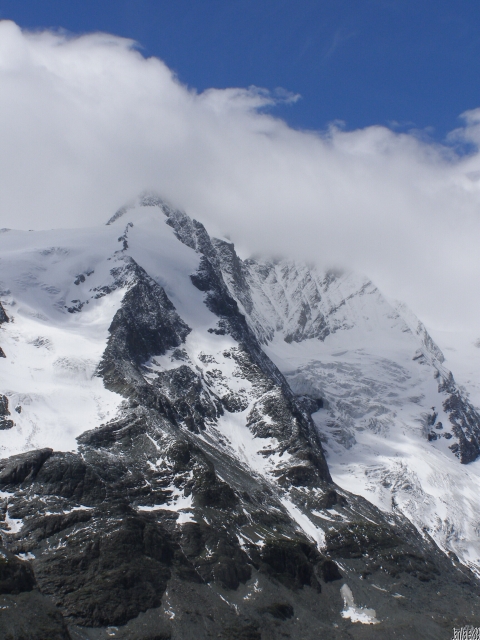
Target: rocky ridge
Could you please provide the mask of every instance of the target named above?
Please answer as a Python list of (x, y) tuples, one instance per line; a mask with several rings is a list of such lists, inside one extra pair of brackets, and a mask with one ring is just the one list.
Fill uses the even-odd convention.
[(369, 279), (348, 272), (321, 271), (313, 266), (286, 260), (267, 262), (239, 259), (231, 242), (216, 241), (222, 272), (230, 292), (235, 296), (252, 330), (263, 343), (265, 351), (279, 367), (296, 394), (323, 400), (323, 406), (313, 417), (329, 457), (329, 466), (335, 480), (342, 486), (362, 495), (385, 511), (400, 510), (421, 531), (427, 529), (441, 548), (460, 557), (465, 564), (480, 574), (480, 540), (478, 536), (477, 497), (480, 486), (480, 412), (446, 366), (445, 357), (424, 326), (403, 304), (386, 299)]
[[(80, 318), (116, 295), (104, 350), (94, 370), (107, 389), (123, 398), (114, 417), (78, 436), (76, 451), (57, 451), (48, 446), (0, 460), (3, 560), (0, 564), (0, 628), (4, 637), (95, 639), (114, 637), (145, 640), (222, 637), (254, 640), (284, 638), (385, 638), (450, 638), (453, 625), (480, 624), (476, 611), (479, 592), (476, 577), (454, 559), (441, 552), (427, 532), (419, 532), (401, 512), (383, 512), (363, 498), (341, 488), (332, 481), (318, 427), (312, 418), (324, 410), (320, 393), (298, 393), (268, 356), (265, 346), (280, 324), (265, 323), (247, 282), (250, 276), (229, 244), (210, 239), (203, 226), (150, 195), (141, 201), (137, 217), (128, 209), (109, 222), (113, 230), (133, 214), (118, 241), (122, 247), (103, 257), (110, 262), (103, 280), (89, 286), (89, 276), (77, 273), (79, 297), (62, 305), (65, 317)], [(163, 218), (197, 264), (183, 284), (186, 298), (177, 300), (168, 275), (150, 272), (139, 228), (154, 234), (149, 211)], [(324, 314), (303, 309), (288, 328), (286, 344), (327, 335), (334, 330)], [(187, 303), (198, 294), (208, 310), (188, 314)], [(344, 583), (356, 601), (345, 597)]]

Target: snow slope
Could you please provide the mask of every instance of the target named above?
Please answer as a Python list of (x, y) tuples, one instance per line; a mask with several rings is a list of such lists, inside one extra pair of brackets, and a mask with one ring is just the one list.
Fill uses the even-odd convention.
[[(430, 535), (443, 550), (454, 553), (467, 565), (478, 572), (480, 568), (480, 459), (460, 465), (449, 411), (443, 408), (449, 394), (443, 381), (452, 379), (442, 353), (418, 319), (403, 305), (388, 301), (369, 280), (352, 273), (319, 272), (315, 268), (286, 261), (260, 263), (252, 260), (241, 263), (242, 278), (249, 286), (249, 298), (238, 294), (238, 279), (229, 260), (224, 267), (231, 291), (239, 300), (252, 328), (265, 343), (265, 351), (286, 377), (295, 394), (324, 399), (324, 407), (313, 416), (325, 444), (332, 477), (340, 486), (369, 500), (384, 511), (401, 511), (425, 535)], [(463, 387), (452, 385), (464, 400), (470, 398), (466, 388), (471, 388), (471, 399), (478, 402), (478, 384), (470, 384), (474, 376), (462, 373)], [(455, 362), (461, 371), (468, 371), (460, 358)]]
[[(34, 448), (53, 447), (63, 450), (76, 449), (75, 437), (85, 430), (114, 415), (120, 402), (119, 397), (105, 389), (101, 380), (93, 375), (106, 343), (108, 327), (121, 299), (120, 292), (90, 300), (82, 313), (69, 313), (67, 307), (74, 306), (86, 287), (92, 288), (109, 280), (109, 263), (105, 259), (106, 246), (114, 253), (116, 240), (102, 228), (90, 233), (86, 230), (76, 231), (26, 232), (10, 231), (0, 234), (0, 297), (11, 322), (1, 325), (0, 342), (7, 357), (0, 364), (2, 392), (8, 397), (10, 409), (15, 425), (12, 429), (0, 432), (0, 456), (4, 457)], [(80, 274), (85, 283), (74, 284)]]
[(119, 224), (79, 230), (56, 230), (45, 232), (23, 232), (7, 230), (0, 234), (0, 300), (10, 320), (0, 328), (0, 343), (7, 357), (1, 361), (0, 388), (8, 398), (15, 425), (12, 430), (0, 432), (0, 457), (7, 456), (34, 448), (53, 447), (59, 450), (76, 449), (76, 436), (114, 416), (122, 400), (120, 396), (105, 389), (102, 381), (95, 372), (106, 345), (109, 327), (128, 286), (127, 282), (116, 283), (111, 270), (123, 267), (124, 245), (128, 232), (133, 236), (131, 255), (157, 280), (182, 315), (198, 331), (203, 332), (218, 319), (203, 305), (203, 294), (191, 284), (190, 276), (198, 267), (199, 258), (196, 253), (178, 241), (163, 215), (154, 214), (151, 208), (141, 208), (131, 212), (138, 226), (125, 229)]

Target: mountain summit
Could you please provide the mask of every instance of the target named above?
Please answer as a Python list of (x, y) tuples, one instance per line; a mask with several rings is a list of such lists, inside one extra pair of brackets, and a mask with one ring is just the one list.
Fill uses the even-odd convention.
[(423, 325), (404, 306), (387, 300), (369, 280), (351, 273), (327, 272), (290, 261), (241, 260), (230, 242), (210, 237), (203, 225), (153, 195), (146, 195), (95, 229), (24, 232), (5, 230), (0, 235), (0, 483), (2, 541), (0, 571), (0, 631), (4, 638), (95, 640), (110, 638), (137, 640), (226, 638), (241, 640), (383, 638), (451, 638), (453, 626), (480, 625), (478, 610), (480, 563), (479, 482), (480, 416), (443, 362), (443, 356)]

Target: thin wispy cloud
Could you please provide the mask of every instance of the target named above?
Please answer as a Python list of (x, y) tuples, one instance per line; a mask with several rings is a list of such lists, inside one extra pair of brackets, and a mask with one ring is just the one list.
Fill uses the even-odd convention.
[[(0, 226), (30, 229), (101, 224), (118, 208), (146, 189), (155, 190), (202, 221), (216, 233), (229, 233), (243, 252), (289, 255), (325, 264), (345, 265), (368, 273), (386, 293), (404, 299), (425, 320), (445, 326), (475, 326), (480, 316), (478, 239), (480, 230), (480, 153), (480, 109), (467, 111), (448, 144), (440, 145), (378, 125), (351, 132), (332, 125), (323, 132), (297, 131), (271, 114), (276, 101), (296, 102), (298, 96), (256, 88), (210, 89), (201, 93), (182, 85), (166, 65), (156, 58), (145, 59), (130, 40), (97, 33), (74, 38), (56, 33), (24, 33), (13, 22), (0, 22)], [(455, 152), (454, 142), (469, 146), (469, 154)]]
[(324, 62), (331, 58), (338, 48), (342, 46), (346, 42), (352, 38), (357, 36), (357, 31), (346, 31), (342, 28), (338, 28), (334, 33), (330, 45), (323, 56), (322, 61)]

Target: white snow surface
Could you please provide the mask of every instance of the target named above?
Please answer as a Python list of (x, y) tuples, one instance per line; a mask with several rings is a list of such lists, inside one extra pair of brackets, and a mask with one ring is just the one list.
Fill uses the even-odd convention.
[[(109, 270), (124, 265), (119, 234), (123, 234), (127, 223), (133, 220), (135, 226), (127, 228), (131, 248), (128, 252), (164, 289), (184, 320), (194, 329), (188, 340), (199, 343), (207, 327), (215, 326), (217, 319), (203, 304), (203, 294), (191, 284), (190, 276), (198, 267), (199, 255), (178, 241), (162, 213), (148, 206), (130, 210), (128, 220), (119, 220), (113, 225), (77, 230), (58, 230), (35, 232), (8, 231), (0, 235), (0, 300), (11, 321), (0, 326), (0, 344), (7, 357), (0, 359), (0, 391), (8, 397), (11, 416), (15, 426), (7, 431), (0, 431), (0, 458), (37, 448), (50, 447), (56, 450), (76, 450), (78, 435), (114, 417), (122, 400), (120, 396), (105, 389), (102, 381), (95, 372), (107, 343), (109, 326), (126, 290), (121, 287), (97, 299), (94, 289), (114, 282)], [(83, 303), (80, 312), (69, 313), (68, 309), (79, 305)], [(83, 281), (75, 284), (81, 274)]]
[(188, 522), (193, 522), (194, 518), (190, 512), (193, 507), (193, 495), (186, 496), (180, 493), (176, 487), (173, 486), (169, 488), (172, 492), (171, 501), (165, 504), (148, 506), (138, 506), (138, 511), (150, 511), (163, 510), (178, 512), (177, 524), (182, 524)]
[[(268, 336), (264, 350), (286, 377), (295, 393), (324, 399), (324, 406), (313, 417), (326, 450), (328, 463), (333, 479), (346, 490), (361, 495), (384, 511), (400, 510), (423, 534), (428, 533), (444, 551), (452, 551), (475, 572), (480, 573), (480, 459), (463, 466), (448, 447), (456, 440), (443, 437), (451, 432), (451, 424), (442, 407), (446, 395), (438, 390), (437, 370), (448, 377), (450, 365), (458, 378), (460, 391), (479, 409), (480, 401), (480, 340), (447, 337), (456, 345), (446, 352), (446, 359), (421, 322), (402, 304), (387, 300), (368, 279), (351, 273), (318, 272), (315, 268), (286, 261), (265, 264), (246, 261), (247, 279), (250, 285), (253, 310), (246, 314), (251, 327), (261, 340)], [(437, 429), (428, 425), (428, 417), (435, 412)], [(434, 431), (438, 440), (428, 442), (427, 433)], [(448, 343), (443, 334), (435, 334), (441, 344)]]
[[(84, 305), (81, 313), (68, 313), (66, 308), (74, 300), (83, 299), (86, 290), (108, 281), (111, 264), (105, 259), (117, 249), (115, 235), (110, 228), (93, 230), (34, 232), (11, 231), (0, 235), (0, 299), (11, 321), (0, 328), (0, 343), (6, 355), (0, 362), (0, 389), (8, 397), (10, 409), (15, 425), (12, 429), (0, 432), (0, 458), (44, 446), (66, 451), (77, 448), (75, 438), (82, 432), (98, 425), (115, 414), (121, 398), (105, 389), (102, 382), (94, 373), (106, 344), (108, 327), (122, 297), (120, 290)], [(77, 274), (92, 272), (79, 286), (74, 284)]]
[(341, 613), (342, 617), (350, 619), (352, 623), (358, 622), (364, 624), (378, 624), (379, 622), (376, 617), (376, 610), (356, 606), (352, 592), (349, 586), (345, 584), (340, 589), (344, 602), (344, 609)]

